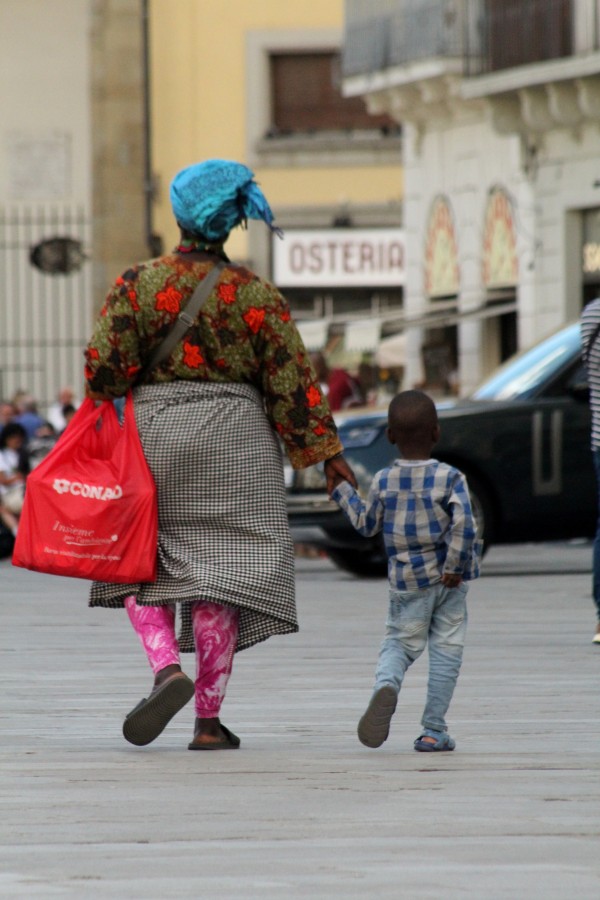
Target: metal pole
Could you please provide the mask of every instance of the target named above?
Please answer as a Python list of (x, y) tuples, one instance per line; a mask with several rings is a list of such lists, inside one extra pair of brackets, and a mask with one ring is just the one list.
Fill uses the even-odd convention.
[(151, 149), (151, 108), (150, 85), (150, 57), (149, 34), (149, 0), (141, 0), (142, 32), (142, 70), (143, 92), (143, 142), (144, 164), (144, 181), (143, 185), (145, 206), (144, 226), (145, 240), (151, 256), (159, 255), (161, 251), (161, 238), (153, 232), (153, 220), (152, 211), (154, 195)]
[(470, 5), (469, 0), (463, 0), (460, 11), (462, 15), (463, 29), (463, 45), (462, 49), (463, 59), (463, 75), (469, 76), (471, 73), (471, 65), (470, 54), (471, 50), (470, 43)]

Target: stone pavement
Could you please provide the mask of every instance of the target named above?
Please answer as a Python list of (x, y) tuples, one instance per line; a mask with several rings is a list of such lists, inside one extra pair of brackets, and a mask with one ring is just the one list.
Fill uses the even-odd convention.
[(377, 751), (359, 745), (355, 725), (368, 699), (386, 605), (384, 580), (362, 581), (335, 570), (327, 560), (298, 560), (300, 634), (275, 639), (238, 655), (222, 719), (243, 739), (239, 752), (188, 753), (194, 712), (190, 704), (149, 748), (133, 748), (121, 738), (121, 718), (150, 687), (151, 675), (124, 614), (86, 608), (87, 583), (32, 574), (0, 561), (0, 898), (155, 899), (171, 898), (393, 898), (404, 900), (479, 898), (599, 900), (600, 896), (600, 647), (590, 644), (595, 619), (589, 594), (591, 546), (572, 544), (491, 549), (481, 579), (470, 588), (470, 627), (464, 664), (449, 720), (458, 747), (453, 754), (415, 754), (411, 745), (418, 732), (426, 680), (426, 659), (419, 660), (407, 676), (388, 742)]

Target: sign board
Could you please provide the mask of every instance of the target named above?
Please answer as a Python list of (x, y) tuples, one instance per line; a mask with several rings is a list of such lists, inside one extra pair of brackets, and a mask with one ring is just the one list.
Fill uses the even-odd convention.
[(403, 231), (396, 229), (368, 229), (336, 228), (317, 230), (285, 230), (283, 240), (273, 237), (273, 280), (278, 287), (359, 287), (402, 286), (405, 282), (405, 240)]

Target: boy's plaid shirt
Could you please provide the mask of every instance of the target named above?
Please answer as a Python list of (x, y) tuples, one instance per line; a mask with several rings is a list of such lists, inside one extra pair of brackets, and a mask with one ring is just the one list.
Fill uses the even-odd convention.
[(477, 527), (473, 515), (465, 477), (458, 469), (433, 459), (425, 461), (399, 460), (375, 474), (365, 503), (348, 482), (342, 482), (333, 492), (332, 497), (342, 509), (356, 530), (364, 536), (372, 536), (382, 531), (388, 558), (389, 585), (394, 589), (404, 591), (425, 588), (440, 581), (443, 572), (460, 574), (465, 581), (478, 577), (482, 543), (477, 537)]

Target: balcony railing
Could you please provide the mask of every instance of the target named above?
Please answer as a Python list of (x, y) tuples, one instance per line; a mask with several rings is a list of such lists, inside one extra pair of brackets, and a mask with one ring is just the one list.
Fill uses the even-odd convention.
[(478, 24), (481, 52), (479, 56), (473, 55), (465, 60), (467, 74), (478, 75), (529, 64), (575, 56), (575, 5), (583, 12), (586, 1), (561, 0), (489, 0), (484, 5)]
[(478, 75), (520, 66), (585, 54), (599, 49), (599, 17), (597, 0), (345, 0), (346, 22), (343, 55), (343, 73), (346, 78), (410, 65), (425, 60), (438, 59), (459, 61), (464, 75)]
[(463, 60), (465, 55), (466, 27), (468, 18), (461, 14), (461, 4), (447, 0), (346, 0), (346, 22), (343, 55), (343, 73), (345, 77), (366, 74), (427, 59), (438, 58)]

